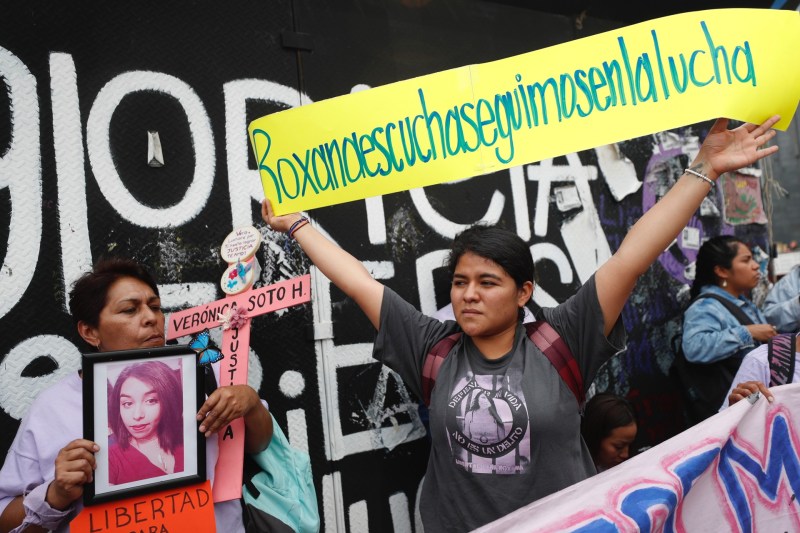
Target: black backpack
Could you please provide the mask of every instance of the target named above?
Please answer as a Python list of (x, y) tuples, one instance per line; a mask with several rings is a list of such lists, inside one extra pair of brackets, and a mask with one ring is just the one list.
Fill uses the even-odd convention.
[[(733, 356), (722, 360), (710, 363), (693, 363), (686, 359), (681, 346), (681, 336), (679, 335), (672, 339), (675, 356), (672, 369), (679, 382), (684, 402), (684, 410), (689, 424), (694, 425), (717, 413), (725, 398), (742, 361), (742, 357)], [(712, 298), (720, 302), (744, 326), (753, 324), (752, 320), (737, 306), (725, 298), (712, 293), (705, 293), (697, 296), (691, 303), (702, 298)]]

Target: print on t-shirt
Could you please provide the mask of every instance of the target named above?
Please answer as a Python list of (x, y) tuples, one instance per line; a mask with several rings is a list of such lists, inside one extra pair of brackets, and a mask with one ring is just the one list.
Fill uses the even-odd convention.
[(453, 458), (458, 466), (472, 473), (517, 474), (526, 472), (530, 464), (530, 437), (528, 423), (528, 414), (523, 393), (519, 386), (520, 378), (513, 379), (510, 371), (505, 375), (474, 375), (469, 371), (465, 377), (458, 380), (448, 403), (446, 414), (446, 425)]

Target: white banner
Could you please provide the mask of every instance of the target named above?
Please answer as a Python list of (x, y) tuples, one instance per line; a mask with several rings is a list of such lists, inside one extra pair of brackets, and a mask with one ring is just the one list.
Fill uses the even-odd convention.
[(531, 504), (479, 529), (480, 532), (592, 532), (603, 533), (639, 531), (660, 532), (728, 531), (733, 532), (766, 531), (800, 531), (800, 383), (772, 389), (776, 401), (769, 403), (762, 397), (753, 404), (743, 401), (665, 442), (607, 471)]

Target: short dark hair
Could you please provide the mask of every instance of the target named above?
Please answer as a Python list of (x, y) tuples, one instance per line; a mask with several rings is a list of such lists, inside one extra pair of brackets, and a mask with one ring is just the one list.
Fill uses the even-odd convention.
[(169, 453), (174, 453), (178, 446), (183, 446), (183, 400), (181, 383), (177, 372), (161, 361), (149, 361), (130, 364), (121, 372), (113, 386), (108, 403), (109, 424), (119, 446), (125, 449), (130, 445), (130, 434), (122, 419), (120, 412), (120, 401), (121, 389), (125, 381), (129, 378), (135, 378), (151, 386), (158, 396), (161, 410), (159, 422), (156, 428), (160, 446)]
[(707, 285), (717, 285), (717, 277), (713, 270), (717, 265), (727, 269), (731, 268), (733, 260), (737, 254), (739, 244), (747, 246), (744, 242), (734, 236), (720, 235), (711, 238), (702, 244), (698, 252), (695, 265), (695, 277), (690, 290), (690, 294), (691, 298), (695, 298), (703, 287)]
[(452, 278), (459, 260), (463, 255), (470, 252), (494, 262), (504, 269), (515, 282), (518, 288), (528, 281), (535, 282), (535, 267), (529, 248), (522, 238), (510, 231), (499, 227), (477, 224), (461, 232), (453, 241), (446, 265)]
[(595, 394), (585, 405), (584, 414), (581, 424), (581, 434), (593, 458), (596, 458), (602, 440), (610, 435), (615, 428), (627, 426), (636, 421), (632, 406), (626, 399), (608, 392)]
[(69, 305), (71, 315), (76, 326), (82, 321), (93, 327), (98, 327), (100, 314), (107, 302), (108, 289), (119, 279), (125, 277), (135, 278), (147, 284), (158, 297), (159, 292), (154, 278), (142, 265), (132, 259), (117, 257), (99, 259), (90, 272), (84, 273), (74, 284), (69, 294), (70, 298)]

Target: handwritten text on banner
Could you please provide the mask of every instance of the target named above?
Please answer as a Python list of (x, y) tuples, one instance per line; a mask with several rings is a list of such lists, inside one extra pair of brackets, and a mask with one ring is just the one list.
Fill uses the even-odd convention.
[(785, 130), (794, 114), (800, 92), (800, 14), (792, 11), (760, 9), (722, 9), (682, 14), (658, 19), (498, 61), (462, 67), (335, 98), (265, 116), (250, 123), (249, 132), (265, 192), (278, 214), (341, 203), (487, 173), (723, 116), (757, 123), (778, 112), (783, 118), (775, 127)]
[(218, 327), (220, 323), (218, 315), (226, 313), (234, 306), (245, 310), (250, 317), (309, 302), (311, 297), (310, 288), (310, 274), (283, 281), (264, 287), (245, 292), (238, 295), (226, 298), (203, 307), (174, 312), (168, 316), (166, 339), (174, 339), (179, 337), (196, 333), (206, 328)]
[(533, 531), (541, 533), (587, 532), (738, 531), (800, 531), (800, 503), (796, 497), (800, 490), (800, 418), (797, 407), (800, 400), (800, 383), (771, 388), (775, 398), (774, 404), (761, 397), (754, 405), (742, 401), (671, 439), (609, 470), (533, 503), (479, 529), (478, 533), (519, 533)]
[(124, 499), (84, 508), (70, 524), (70, 530), (74, 533), (127, 533), (134, 532), (163, 533), (214, 533), (216, 529), (210, 482), (206, 481), (200, 484)]

